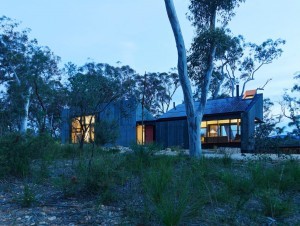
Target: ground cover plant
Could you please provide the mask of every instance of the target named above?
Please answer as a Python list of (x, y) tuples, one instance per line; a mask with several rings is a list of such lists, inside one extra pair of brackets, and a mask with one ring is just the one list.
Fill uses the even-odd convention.
[[(59, 206), (63, 205), (67, 208), (73, 208), (70, 202), (78, 201), (78, 206), (89, 203), (89, 217), (83, 216), (79, 219), (88, 219), (88, 224), (100, 224), (101, 220), (114, 216), (113, 211), (104, 216), (98, 214), (101, 208), (108, 207), (112, 208), (118, 213), (114, 223), (124, 225), (258, 225), (275, 223), (285, 225), (295, 225), (300, 222), (300, 166), (299, 161), (291, 159), (283, 161), (273, 161), (268, 159), (239, 161), (231, 159), (229, 154), (220, 159), (194, 159), (184, 155), (172, 156), (156, 155), (162, 148), (156, 145), (143, 146), (133, 145), (131, 151), (122, 154), (115, 148), (111, 150), (90, 145), (86, 145), (83, 150), (74, 145), (61, 145), (48, 137), (28, 137), (13, 135), (12, 136), (1, 139), (0, 155), (1, 165), (0, 196), (11, 200), (10, 208), (28, 215), (27, 208), (41, 208), (54, 203)], [(51, 218), (51, 223), (67, 224), (65, 213), (61, 217)], [(72, 223), (81, 223), (74, 218)], [(12, 162), (16, 163), (16, 168), (12, 167)], [(0, 211), (0, 217), (4, 210), (4, 206)]]

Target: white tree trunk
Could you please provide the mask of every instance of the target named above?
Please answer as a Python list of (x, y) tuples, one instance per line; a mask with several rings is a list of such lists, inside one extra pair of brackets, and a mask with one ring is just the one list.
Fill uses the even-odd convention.
[(21, 122), (20, 131), (22, 134), (26, 133), (28, 125), (28, 118), (30, 102), (30, 98), (32, 90), (32, 89), (30, 86), (28, 89), (28, 92), (25, 98), (24, 109), (23, 108), (24, 112), (24, 113), (21, 117)]
[(187, 64), (186, 51), (184, 41), (174, 5), (172, 0), (165, 0), (165, 4), (169, 20), (172, 28), (176, 43), (178, 55), (178, 73), (183, 92), (187, 117), (189, 137), (189, 152), (191, 156), (198, 157), (201, 155), (200, 128), (200, 122), (202, 118), (202, 113), (200, 118), (200, 116), (195, 110), (190, 81), (188, 77)]

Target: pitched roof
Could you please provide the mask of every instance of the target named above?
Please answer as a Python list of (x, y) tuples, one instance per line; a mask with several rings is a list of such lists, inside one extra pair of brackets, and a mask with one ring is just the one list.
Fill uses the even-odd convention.
[[(239, 97), (234, 97), (230, 98), (226, 98), (220, 99), (208, 100), (205, 108), (204, 115), (225, 114), (242, 112), (247, 111), (248, 107), (250, 107), (251, 103), (257, 98), (247, 99), (243, 99)], [(175, 107), (159, 117), (158, 119), (176, 118), (181, 117), (185, 117), (186, 113), (185, 104), (180, 104)], [(195, 102), (195, 108), (199, 108), (199, 102)]]

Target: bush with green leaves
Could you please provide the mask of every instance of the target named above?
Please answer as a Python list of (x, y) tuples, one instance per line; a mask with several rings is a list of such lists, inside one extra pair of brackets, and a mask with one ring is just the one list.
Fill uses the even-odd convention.
[(27, 184), (25, 184), (24, 187), (22, 196), (20, 198), (21, 206), (24, 207), (30, 207), (35, 201), (35, 196), (33, 192)]
[(76, 176), (73, 176), (69, 177), (63, 174), (64, 175), (60, 175), (60, 177), (54, 179), (53, 182), (55, 186), (61, 189), (65, 198), (71, 197), (75, 197), (81, 189), (81, 184), (78, 183), (78, 180)]
[(96, 145), (102, 146), (106, 144), (114, 144), (119, 136), (119, 126), (117, 122), (115, 121), (100, 120), (96, 123), (95, 124), (94, 128), (95, 134), (95, 141)]
[(262, 192), (260, 194), (261, 199), (264, 206), (263, 211), (265, 215), (273, 218), (277, 217), (282, 216), (290, 212), (292, 208), (291, 201), (289, 200), (284, 200), (281, 197), (279, 190), (270, 188), (270, 189), (265, 190)]
[(28, 176), (31, 172), (31, 162), (35, 159), (40, 161), (37, 161), (39, 170), (43, 171), (43, 173), (47, 174), (46, 171), (47, 165), (54, 159), (57, 154), (59, 150), (59, 146), (51, 137), (46, 134), (35, 136), (28, 134), (13, 133), (4, 136), (0, 138), (0, 176), (13, 175), (13, 176), (22, 177)]
[(143, 179), (142, 184), (146, 199), (146, 206), (149, 206), (144, 210), (150, 211), (152, 215), (159, 219), (165, 225), (178, 225), (187, 221), (197, 215), (204, 203), (198, 192), (196, 192), (199, 186), (191, 186), (196, 184), (193, 177), (192, 171), (185, 166), (187, 165), (181, 165), (178, 157), (171, 158), (164, 156), (159, 156), (152, 162), (150, 167), (142, 175)]
[(100, 195), (100, 200), (103, 202), (109, 202), (113, 200), (115, 195), (112, 189), (115, 185), (119, 184), (123, 184), (127, 176), (125, 168), (124, 169), (125, 163), (124, 164), (125, 158), (117, 154), (105, 153), (101, 153), (96, 156), (90, 161), (86, 159), (81, 160), (76, 167), (76, 174), (78, 182), (82, 184), (82, 189), (87, 192), (92, 194), (99, 193)]
[(150, 165), (156, 153), (162, 149), (161, 146), (155, 143), (153, 143), (142, 145), (134, 143), (134, 144), (131, 145), (131, 149), (133, 150), (133, 154), (126, 156), (128, 157), (128, 161), (130, 161), (130, 165), (131, 169), (135, 172), (139, 172), (139, 173), (143, 170), (148, 168)]
[(22, 177), (28, 175), (30, 172), (30, 153), (28, 148), (28, 144), (26, 136), (17, 133), (13, 133), (0, 138), (0, 176), (4, 176), (9, 175), (18, 176)]

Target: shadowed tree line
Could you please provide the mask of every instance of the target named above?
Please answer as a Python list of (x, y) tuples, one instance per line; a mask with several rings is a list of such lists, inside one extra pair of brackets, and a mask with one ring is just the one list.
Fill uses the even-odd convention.
[(36, 39), (31, 39), (29, 29), (20, 29), (20, 23), (4, 16), (0, 18), (0, 83), (1, 87), (0, 112), (0, 135), (12, 132), (17, 132), (24, 133), (28, 130), (38, 134), (47, 132), (54, 136), (59, 136), (60, 130), (60, 116), (62, 108), (66, 106), (74, 106), (78, 107), (83, 115), (100, 110), (114, 101), (122, 99), (133, 98), (140, 102), (142, 101), (142, 95), (146, 96), (144, 104), (146, 108), (150, 110), (153, 115), (157, 116), (166, 112), (169, 108), (173, 96), (179, 85), (177, 75), (172, 68), (169, 72), (151, 72), (140, 75), (128, 65), (123, 66), (121, 65), (114, 66), (104, 63), (88, 62), (81, 66), (76, 65), (72, 63), (67, 63), (64, 67), (60, 67), (60, 58), (53, 53), (49, 47), (40, 46)]
[[(283, 53), (281, 48), (285, 41), (280, 39), (274, 40), (268, 39), (260, 44), (245, 41), (242, 35), (233, 35), (229, 28), (230, 20), (235, 16), (235, 9), (245, 0), (220, 0), (216, 1), (198, 0), (190, 0), (188, 17), (195, 29), (195, 36), (189, 50), (186, 51), (173, 3), (166, 0), (166, 8), (174, 33), (179, 54), (178, 69), (178, 75), (173, 68), (168, 72), (148, 72), (144, 74), (139, 74), (129, 66), (118, 64), (114, 66), (104, 63), (88, 62), (80, 66), (68, 62), (64, 67), (59, 67), (60, 59), (48, 47), (40, 46), (36, 39), (30, 39), (30, 29), (21, 29), (18, 22), (4, 16), (0, 18), (0, 83), (1, 87), (0, 112), (0, 134), (17, 131), (23, 133), (29, 130), (39, 134), (47, 132), (54, 136), (58, 136), (60, 132), (60, 117), (61, 109), (65, 106), (77, 106), (83, 115), (100, 109), (113, 102), (122, 99), (134, 98), (154, 115), (158, 116), (169, 110), (172, 97), (181, 85), (184, 95), (184, 99), (188, 116), (190, 140), (191, 148), (191, 155), (200, 156), (201, 150), (199, 124), (202, 119), (207, 99), (234, 96), (237, 83), (241, 86), (241, 96), (249, 82), (254, 80), (258, 70), (264, 66), (271, 63)], [(295, 86), (291, 92), (286, 92), (281, 103), (283, 111), (283, 115), (291, 120), (290, 126), (295, 127), (294, 134), (299, 130), (299, 102), (296, 97), (292, 95), (299, 91), (299, 87)], [(256, 88), (262, 90), (272, 79), (266, 78), (265, 83)], [(199, 109), (195, 109), (194, 104), (195, 99), (200, 101)]]

